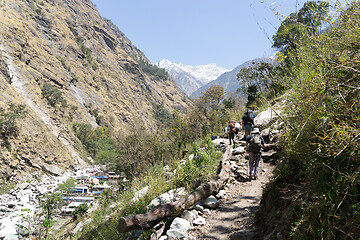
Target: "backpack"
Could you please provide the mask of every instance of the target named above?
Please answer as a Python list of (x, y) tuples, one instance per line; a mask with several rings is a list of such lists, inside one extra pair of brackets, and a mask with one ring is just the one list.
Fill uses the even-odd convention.
[(228, 126), (229, 128), (229, 132), (231, 133), (235, 133), (236, 132), (235, 123), (236, 122), (230, 122)]
[(256, 153), (260, 153), (261, 147), (262, 147), (261, 138), (260, 134), (255, 134), (251, 137), (250, 142), (250, 151)]
[(253, 121), (255, 117), (255, 115), (253, 111), (252, 110), (248, 110), (247, 112), (247, 116), (251, 123), (252, 121), (253, 123)]

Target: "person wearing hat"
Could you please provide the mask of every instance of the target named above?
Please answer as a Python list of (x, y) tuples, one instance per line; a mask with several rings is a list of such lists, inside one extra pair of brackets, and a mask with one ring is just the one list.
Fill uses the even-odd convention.
[(250, 179), (257, 179), (258, 175), (258, 168), (261, 157), (261, 148), (265, 148), (265, 142), (263, 138), (260, 134), (260, 132), (258, 128), (254, 128), (251, 133), (252, 134), (248, 136), (246, 140), (245, 148), (248, 149), (249, 157), (249, 169)]

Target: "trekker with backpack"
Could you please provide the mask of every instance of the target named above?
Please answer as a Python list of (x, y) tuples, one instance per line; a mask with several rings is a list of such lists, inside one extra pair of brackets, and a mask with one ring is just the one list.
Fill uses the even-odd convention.
[(242, 118), (242, 127), (245, 131), (245, 140), (246, 140), (248, 136), (249, 136), (253, 126), (254, 125), (254, 121), (255, 115), (253, 111), (249, 109), (244, 114)]
[(235, 146), (235, 140), (234, 140), (236, 132), (237, 132), (236, 127), (235, 121), (231, 120), (230, 122), (229, 120), (228, 129), (229, 145), (232, 145), (232, 142)]
[(261, 136), (258, 128), (254, 128), (254, 130), (250, 133), (252, 134), (248, 136), (246, 140), (245, 148), (247, 148), (249, 153), (249, 169), (250, 179), (257, 179), (258, 175), (258, 168), (261, 157), (261, 148), (265, 148), (265, 142), (262, 136)]

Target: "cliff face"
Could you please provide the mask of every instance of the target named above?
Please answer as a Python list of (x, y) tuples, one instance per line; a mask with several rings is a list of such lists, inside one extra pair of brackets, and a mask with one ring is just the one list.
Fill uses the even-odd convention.
[[(11, 104), (25, 104), (28, 113), (25, 118), (18, 122), (20, 130), (19, 137), (10, 139), (11, 151), (4, 148), (2, 143), (0, 159), (0, 173), (3, 179), (19, 178), (26, 175), (30, 172), (47, 171), (58, 174), (67, 168), (83, 164), (83, 159), (79, 153), (80, 144), (72, 132), (72, 124), (77, 123), (91, 123), (95, 128), (99, 124), (106, 126), (118, 135), (124, 135), (137, 126), (143, 126), (150, 131), (156, 128), (152, 107), (153, 103), (163, 103), (168, 110), (185, 110), (189, 107), (182, 93), (171, 79), (162, 79), (149, 73), (139, 62), (149, 63), (143, 53), (137, 49), (115, 25), (100, 16), (94, 5), (89, 0), (2, 0), (0, 4), (0, 107), (5, 108)], [(44, 96), (44, 86), (50, 86), (52, 90), (61, 91), (62, 102), (49, 103)]]

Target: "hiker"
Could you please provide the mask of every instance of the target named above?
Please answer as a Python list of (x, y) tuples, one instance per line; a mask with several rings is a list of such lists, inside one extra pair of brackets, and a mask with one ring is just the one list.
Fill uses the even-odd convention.
[(247, 137), (246, 141), (245, 148), (248, 149), (249, 157), (249, 169), (250, 179), (257, 179), (258, 175), (258, 168), (261, 157), (261, 148), (265, 148), (265, 142), (262, 136), (261, 136), (258, 128), (254, 128), (250, 135)]
[(249, 136), (253, 126), (254, 125), (254, 121), (255, 115), (252, 110), (248, 109), (244, 114), (242, 118), (242, 127), (245, 131), (245, 140), (246, 140), (248, 136)]
[(231, 120), (230, 122), (229, 120), (228, 129), (229, 145), (232, 145), (232, 142), (235, 146), (235, 139), (234, 141), (235, 137), (236, 129), (235, 125), (235, 121)]

